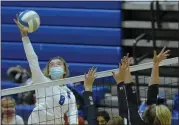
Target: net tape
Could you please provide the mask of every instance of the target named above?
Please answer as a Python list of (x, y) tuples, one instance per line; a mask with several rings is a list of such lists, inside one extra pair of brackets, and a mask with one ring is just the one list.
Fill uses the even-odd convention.
[[(5, 96), (13, 94), (15, 94), (28, 91), (34, 90), (38, 88), (45, 88), (53, 86), (58, 86), (56, 85), (62, 86), (68, 83), (76, 83), (84, 81), (84, 75), (78, 75), (80, 76), (71, 77), (63, 79), (53, 81), (42, 83), (38, 83), (30, 85), (23, 86), (19, 87), (12, 88), (1, 90), (1, 96)], [(150, 63), (146, 63), (130, 66), (130, 70), (131, 72), (138, 71), (146, 69), (148, 69), (152, 68), (153, 64), (153, 62), (148, 62)], [(113, 70), (109, 70), (98, 72), (96, 74), (97, 77), (95, 78), (101, 78), (105, 77), (112, 76), (112, 72), (116, 72), (115, 73), (119, 70), (117, 69), (111, 69)], [(178, 60), (179, 58), (177, 57), (173, 58), (171, 58), (163, 60), (160, 64), (160, 66), (170, 65), (173, 64), (177, 64), (178, 62)]]

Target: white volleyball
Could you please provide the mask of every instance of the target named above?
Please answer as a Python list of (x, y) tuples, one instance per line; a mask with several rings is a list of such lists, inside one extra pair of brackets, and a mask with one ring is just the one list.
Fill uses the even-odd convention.
[(31, 10), (26, 10), (22, 12), (21, 12), (18, 17), (18, 20), (21, 26), (28, 30), (29, 33), (31, 33), (35, 31), (39, 28), (40, 24), (40, 17), (39, 16), (35, 11)]

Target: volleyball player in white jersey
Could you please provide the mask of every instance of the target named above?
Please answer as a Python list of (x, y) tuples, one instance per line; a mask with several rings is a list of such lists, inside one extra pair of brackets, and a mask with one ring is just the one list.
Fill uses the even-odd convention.
[[(78, 123), (78, 116), (75, 97), (71, 91), (65, 86), (61, 87), (57, 85), (58, 86), (54, 86), (46, 88), (38, 88), (36, 91), (36, 106), (29, 117), (28, 122), (28, 124), (60, 124), (60, 125), (64, 124), (63, 118), (65, 113), (69, 114), (68, 115), (69, 123), (70, 125), (74, 124), (77, 125)], [(55, 58), (51, 59), (47, 65), (46, 73), (46, 77), (43, 73), (40, 68), (37, 55), (35, 53), (29, 38), (27, 35), (27, 31), (22, 27), (19, 25), (18, 21), (14, 19), (15, 22), (20, 30), (22, 37), (23, 44), (25, 51), (26, 56), (29, 63), (30, 69), (31, 70), (33, 83), (40, 83), (49, 82), (53, 80), (61, 79), (67, 77), (68, 73), (68, 68), (65, 61), (61, 58)]]

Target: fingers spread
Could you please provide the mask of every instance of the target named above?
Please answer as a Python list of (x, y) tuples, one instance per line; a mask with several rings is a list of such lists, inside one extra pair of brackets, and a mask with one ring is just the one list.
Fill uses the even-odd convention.
[(94, 77), (96, 72), (97, 68), (93, 67), (89, 69), (88, 74), (89, 77)]
[(85, 74), (84, 74), (86, 78), (87, 76), (86, 72)]
[(127, 57), (129, 57), (129, 53), (127, 53)]
[(154, 49), (154, 57), (158, 56), (157, 55), (157, 53)]
[(130, 65), (132, 60), (132, 57), (130, 57), (128, 61), (129, 66)]
[(95, 75), (97, 68), (94, 68), (93, 72), (92, 70), (92, 77), (95, 77)]
[(171, 54), (166, 54), (165, 57), (167, 57)]
[(16, 24), (18, 25), (17, 21), (15, 20), (17, 19), (13, 19)]
[(166, 48), (165, 46), (160, 53), (160, 54), (164, 53), (164, 52)]
[(91, 67), (88, 72), (88, 75), (92, 74), (91, 73)]
[(163, 53), (166, 54), (167, 54), (171, 51), (169, 50), (168, 50)]
[(122, 58), (119, 64), (119, 69), (121, 67), (123, 59)]

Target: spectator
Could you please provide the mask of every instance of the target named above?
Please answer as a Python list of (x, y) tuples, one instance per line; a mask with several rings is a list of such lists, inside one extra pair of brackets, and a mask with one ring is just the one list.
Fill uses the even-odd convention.
[(117, 117), (113, 117), (112, 119), (108, 121), (107, 125), (124, 125), (124, 119), (122, 117), (118, 116)]
[(106, 125), (107, 123), (110, 119), (110, 118), (109, 114), (105, 111), (99, 111), (97, 114), (97, 119), (98, 125)]
[(20, 116), (15, 114), (15, 108), (16, 104), (14, 99), (9, 96), (5, 97), (1, 99), (2, 117), (2, 125), (24, 125), (24, 121), (23, 120)]
[[(78, 125), (85, 125), (85, 123), (84, 119), (80, 116), (78, 116)], [(70, 125), (68, 121), (68, 118), (66, 112), (64, 115), (64, 121), (65, 121), (64, 125)]]
[[(24, 68), (18, 65), (19, 66), (11, 67), (9, 68), (7, 72), (7, 76), (10, 78), (11, 78), (12, 81), (16, 83), (22, 84), (26, 84), (31, 83), (30, 81), (29, 83), (29, 80), (31, 77), (30, 73)], [(27, 82), (28, 80), (28, 83)]]
[[(16, 66), (14, 67), (10, 67), (7, 72), (7, 74), (9, 77), (10, 79), (11, 77), (12, 82), (18, 83), (21, 85), (19, 86), (29, 85), (33, 83), (33, 81), (32, 81), (30, 73), (24, 68), (20, 66)], [(19, 93), (17, 96), (17, 101), (16, 99), (17, 104), (21, 104), (34, 105), (35, 103), (35, 91), (28, 91), (30, 92)]]

